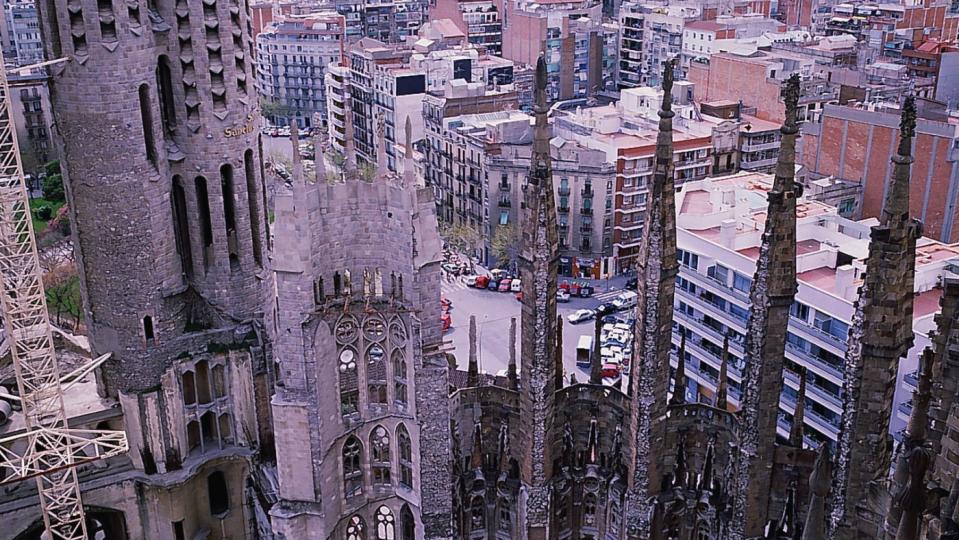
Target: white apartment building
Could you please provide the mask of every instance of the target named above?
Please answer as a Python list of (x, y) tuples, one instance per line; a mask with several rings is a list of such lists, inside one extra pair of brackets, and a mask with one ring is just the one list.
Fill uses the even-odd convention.
[(621, 6), (620, 19), (620, 35), (618, 83), (621, 88), (629, 88), (642, 86), (646, 70), (643, 58), (645, 15), (642, 9), (637, 4), (625, 4)]
[[(745, 340), (745, 326), (749, 310), (749, 291), (759, 251), (767, 208), (766, 193), (772, 184), (772, 175), (748, 172), (733, 175), (687, 182), (677, 194), (677, 252), (681, 265), (676, 287), (673, 344), (678, 351), (682, 331), (686, 333), (687, 398), (713, 402), (721, 361), (724, 336), (729, 335), (729, 402), (738, 407)], [(780, 404), (780, 436), (788, 436), (798, 388), (797, 365), (807, 369), (805, 424), (807, 444), (814, 447), (821, 441), (837, 441), (842, 407), (841, 394), (847, 333), (865, 266), (870, 228), (875, 220), (857, 222), (840, 217), (835, 207), (802, 198), (797, 207), (797, 274), (799, 284), (787, 337), (785, 384)], [(918, 243), (915, 288), (916, 292), (914, 315), (915, 345), (901, 363), (895, 399), (897, 414), (889, 427), (895, 435), (906, 425), (911, 391), (905, 381), (916, 368), (920, 351), (930, 343), (928, 332), (933, 329), (944, 276), (953, 275), (954, 261), (959, 261), (959, 245), (947, 245), (924, 237)]]

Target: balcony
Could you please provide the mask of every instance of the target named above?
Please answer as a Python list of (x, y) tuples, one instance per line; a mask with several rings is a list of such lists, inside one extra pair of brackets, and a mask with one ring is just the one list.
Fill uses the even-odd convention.
[(581, 190), (581, 196), (584, 197), (593, 197), (594, 193), (592, 188), (590, 187), (586, 187)]
[(769, 142), (764, 142), (760, 139), (754, 139), (756, 140), (745, 139), (740, 151), (744, 153), (764, 151), (765, 150), (778, 149), (782, 141), (776, 140)]
[(591, 234), (593, 230), (593, 229), (591, 225), (584, 225), (579, 228), (580, 233), (585, 234)]
[(582, 215), (592, 215), (593, 213), (593, 209), (591, 208), (582, 208), (581, 207), (580, 212)]
[(501, 200), (498, 202), (498, 206), (501, 207), (506, 208), (510, 208), (511, 206), (511, 201), (509, 200)]
[(568, 196), (570, 193), (570, 189), (571, 188), (562, 186), (558, 188), (558, 195), (561, 196)]
[(568, 213), (569, 211), (569, 207), (567, 206), (560, 206), (557, 208), (557, 212), (562, 213)]

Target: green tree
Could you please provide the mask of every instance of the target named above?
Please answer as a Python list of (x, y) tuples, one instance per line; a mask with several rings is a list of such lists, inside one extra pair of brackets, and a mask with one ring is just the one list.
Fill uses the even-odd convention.
[(496, 226), (491, 239), (491, 251), (497, 262), (502, 267), (506, 267), (515, 272), (517, 268), (521, 245), (518, 229), (512, 224)]
[(471, 253), (478, 248), (483, 239), (480, 233), (473, 228), (460, 224), (458, 225), (446, 224), (440, 227), (440, 234), (450, 248), (454, 251), (462, 253)]
[(63, 179), (60, 170), (60, 165), (59, 161), (51, 161), (45, 165), (46, 176), (42, 183), (43, 197), (49, 201), (56, 202), (65, 202), (65, 193), (63, 183)]

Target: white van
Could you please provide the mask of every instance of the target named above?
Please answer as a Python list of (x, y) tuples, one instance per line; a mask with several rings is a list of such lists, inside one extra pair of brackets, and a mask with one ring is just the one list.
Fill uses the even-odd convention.
[(632, 308), (637, 305), (638, 293), (631, 291), (626, 291), (621, 294), (611, 302), (616, 310), (623, 310)]

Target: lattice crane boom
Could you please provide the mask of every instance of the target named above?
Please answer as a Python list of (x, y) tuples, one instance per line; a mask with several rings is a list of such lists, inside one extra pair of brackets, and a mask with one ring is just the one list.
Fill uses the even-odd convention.
[[(34, 478), (37, 484), (46, 531), (52, 540), (87, 540), (86, 527), (76, 470), (76, 465), (126, 452), (129, 448), (124, 432), (68, 429), (59, 368), (53, 342), (35, 239), (12, 115), (9, 84), (4, 70), (0, 69), (0, 205), (0, 305), (8, 336), (27, 433), (0, 440), (0, 468), (8, 473), (0, 484)], [(13, 447), (24, 447), (22, 455), (15, 454)]]

